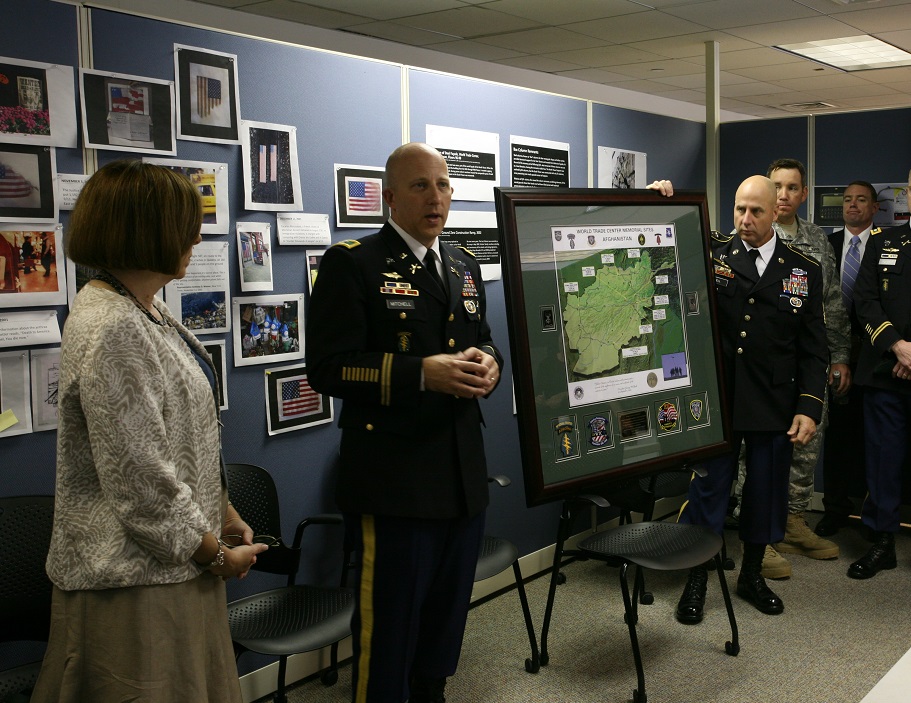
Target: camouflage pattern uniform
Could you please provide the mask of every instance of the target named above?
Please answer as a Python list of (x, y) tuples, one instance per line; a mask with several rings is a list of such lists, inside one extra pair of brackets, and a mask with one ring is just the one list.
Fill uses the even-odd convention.
[[(830, 356), (830, 364), (848, 364), (850, 353), (850, 321), (842, 299), (840, 277), (833, 250), (824, 231), (819, 226), (797, 217), (798, 228), (796, 237), (792, 239), (776, 222), (773, 226), (777, 236), (797, 250), (820, 262), (823, 274), (824, 310), (827, 340)], [(806, 446), (794, 445), (790, 476), (788, 513), (801, 513), (807, 510), (813, 493), (814, 477), (828, 415), (828, 394), (825, 394), (822, 419), (813, 438)], [(735, 490), (738, 505), (734, 515), (739, 514), (739, 506), (745, 472), (743, 449), (741, 449), (738, 479)]]

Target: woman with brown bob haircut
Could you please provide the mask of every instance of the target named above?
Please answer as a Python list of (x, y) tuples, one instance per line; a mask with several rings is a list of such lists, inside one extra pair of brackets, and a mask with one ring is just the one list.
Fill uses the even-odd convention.
[(241, 702), (241, 695), (227, 619), (224, 579), (244, 576), (266, 545), (252, 544), (252, 532), (228, 502), (221, 462), (217, 386), (211, 359), (194, 335), (175, 319), (155, 293), (170, 280), (183, 278), (199, 234), (203, 210), (197, 191), (187, 178), (164, 167), (135, 161), (117, 161), (104, 166), (86, 184), (75, 205), (66, 242), (67, 254), (76, 262), (99, 270), (77, 295), (63, 330), (59, 381), (57, 468), (54, 529), (46, 568), (54, 586), (50, 640), (32, 701), (36, 703), (102, 703), (129, 700), (157, 703)]

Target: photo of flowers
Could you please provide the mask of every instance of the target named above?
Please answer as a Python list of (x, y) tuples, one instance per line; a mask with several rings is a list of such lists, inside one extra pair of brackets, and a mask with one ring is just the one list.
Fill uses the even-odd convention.
[(49, 146), (76, 147), (76, 127), (75, 98), (72, 67), (48, 64), (0, 57), (0, 142)]

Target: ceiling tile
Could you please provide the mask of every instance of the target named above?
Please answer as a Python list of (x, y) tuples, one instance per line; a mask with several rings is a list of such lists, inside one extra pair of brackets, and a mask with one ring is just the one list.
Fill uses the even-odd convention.
[(564, 28), (616, 43), (629, 43), (704, 31), (706, 27), (659, 12), (654, 12), (629, 14), (618, 17), (564, 25)]
[(500, 60), (496, 61), (495, 63), (521, 68), (547, 72), (549, 73), (554, 72), (572, 70), (578, 68), (577, 65), (540, 56), (519, 56), (519, 57)]
[(653, 61), (657, 58), (653, 54), (624, 46), (610, 45), (584, 49), (577, 49), (547, 53), (549, 57), (589, 67), (601, 67), (632, 63)]
[(625, 46), (673, 58), (697, 58), (704, 62), (705, 46), (706, 41), (718, 41), (721, 54), (731, 51), (755, 48), (761, 46), (754, 43), (718, 30), (706, 32), (698, 32), (677, 36), (665, 37), (653, 40), (624, 42)]
[(771, 46), (792, 43), (851, 36), (857, 33), (856, 29), (835, 19), (820, 16), (815, 18), (793, 20), (786, 23), (771, 22), (757, 25), (737, 27), (726, 29), (731, 34), (764, 45)]
[(413, 27), (445, 34), (459, 38), (473, 38), (506, 32), (513, 32), (538, 26), (539, 22), (488, 10), (483, 7), (462, 7), (462, 8), (424, 14), (401, 19), (400, 23)]
[(788, 22), (795, 19), (819, 16), (817, 12), (797, 2), (790, 0), (762, 0), (762, 2), (731, 2), (727, 0), (715, 0), (697, 4), (669, 7), (662, 10), (668, 14), (710, 27), (720, 29), (766, 23), (773, 18), (779, 22)]
[(350, 31), (404, 44), (419, 46), (426, 46), (451, 41), (452, 37), (437, 33), (406, 26), (392, 22), (371, 22), (350, 27)]
[(547, 27), (476, 38), (480, 42), (535, 54), (551, 53), (572, 47), (579, 49), (584, 49), (602, 46), (605, 41), (556, 27)]
[(643, 11), (642, 5), (628, 0), (600, 0), (594, 2), (587, 0), (496, 0), (485, 5), (490, 9), (531, 19), (545, 24), (560, 25), (576, 22), (581, 22)]
[(890, 31), (911, 29), (911, 9), (905, 4), (904, 6), (878, 7), (838, 14), (838, 20), (855, 27), (865, 33), (871, 34)]
[(621, 74), (641, 79), (665, 78), (669, 76), (692, 75), (704, 76), (704, 68), (696, 64), (681, 60), (674, 60), (667, 59), (660, 61), (610, 66), (612, 70)]
[(266, 1), (242, 7), (244, 12), (286, 20), (323, 28), (334, 29), (362, 24), (370, 20), (355, 15), (302, 4), (291, 0), (270, 0)]
[(457, 0), (383, 0), (379, 3), (375, 0), (294, 0), (305, 4), (358, 15), (377, 20), (387, 20), (445, 10), (464, 7), (464, 3)]
[(820, 65), (809, 61), (799, 61), (801, 62), (775, 65), (725, 69), (732, 73), (756, 80), (775, 81), (798, 78), (819, 77), (830, 75), (840, 75), (844, 73), (837, 69)]
[(766, 48), (726, 52), (720, 55), (720, 67), (725, 70), (732, 70), (762, 66), (773, 66), (782, 64), (803, 63), (804, 59), (783, 51)]
[(470, 40), (460, 40), (458, 41), (449, 41), (433, 45), (433, 50), (484, 61), (494, 61), (524, 55), (524, 53), (501, 47), (480, 43)]
[(570, 78), (598, 83), (612, 83), (620, 81), (629, 80), (629, 77), (613, 72), (598, 68), (583, 68), (557, 72), (557, 75)]

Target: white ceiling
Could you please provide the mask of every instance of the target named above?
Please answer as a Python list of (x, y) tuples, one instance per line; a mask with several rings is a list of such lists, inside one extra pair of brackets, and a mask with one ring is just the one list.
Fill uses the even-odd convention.
[[(203, 3), (322, 28), (359, 34), (443, 53), (602, 84), (705, 106), (705, 41), (719, 41), (720, 61), (721, 110), (762, 117), (911, 106), (911, 66), (846, 73), (773, 49), (771, 45), (867, 34), (911, 52), (911, 0), (610, 0), (285, 0), (194, 0)], [(796, 108), (791, 104), (830, 103), (832, 108)]]

